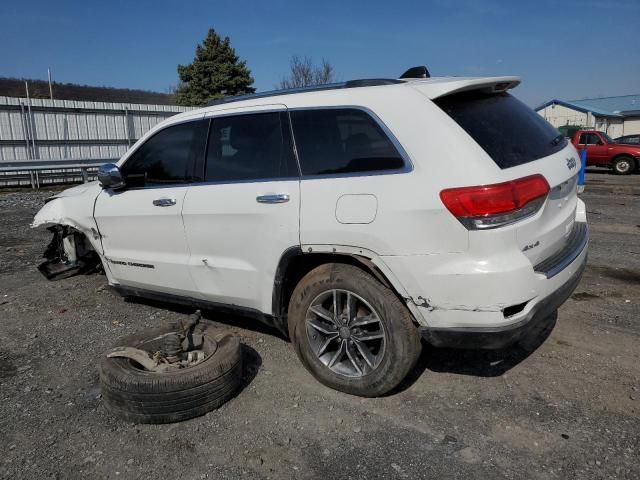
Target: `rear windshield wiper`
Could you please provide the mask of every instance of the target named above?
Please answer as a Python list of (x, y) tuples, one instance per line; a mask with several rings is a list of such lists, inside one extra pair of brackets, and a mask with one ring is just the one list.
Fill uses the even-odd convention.
[(552, 144), (550, 145), (556, 146), (560, 144), (565, 138), (563, 134), (560, 134), (554, 138), (550, 143)]

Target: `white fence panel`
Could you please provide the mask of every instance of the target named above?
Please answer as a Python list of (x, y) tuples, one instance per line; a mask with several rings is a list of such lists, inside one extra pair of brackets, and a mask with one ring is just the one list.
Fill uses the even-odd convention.
[(191, 110), (192, 107), (173, 106), (61, 100), (31, 99), (30, 104), (26, 98), (0, 97), (0, 163), (19, 160), (114, 158), (121, 156), (133, 143), (158, 123), (178, 113)]

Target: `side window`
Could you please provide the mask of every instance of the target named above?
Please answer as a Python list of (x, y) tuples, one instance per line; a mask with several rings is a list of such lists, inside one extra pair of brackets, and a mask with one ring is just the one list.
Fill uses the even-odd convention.
[(206, 122), (198, 121), (183, 123), (165, 128), (154, 135), (136, 150), (123, 166), (122, 170), (128, 185), (135, 186), (183, 183), (193, 180), (193, 172), (194, 148), (196, 144), (203, 144), (196, 139), (200, 136), (206, 136)]
[(299, 156), (303, 175), (317, 175), (396, 170), (404, 167), (404, 160), (391, 141), (375, 120), (365, 112), (357, 109), (320, 109), (293, 111), (291, 117), (295, 141)]
[(588, 133), (582, 133), (580, 139), (579, 144), (595, 145), (598, 144), (599, 138), (597, 135)]
[(261, 113), (214, 118), (211, 125), (206, 160), (205, 181), (217, 182), (299, 177), (298, 169), (290, 139), (289, 127), (285, 112)]

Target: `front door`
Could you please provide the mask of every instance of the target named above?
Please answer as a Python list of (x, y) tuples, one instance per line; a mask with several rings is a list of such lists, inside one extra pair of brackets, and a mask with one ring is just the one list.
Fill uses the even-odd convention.
[(586, 148), (587, 152), (587, 165), (596, 165), (607, 162), (607, 152), (608, 148), (607, 146), (596, 133), (582, 133), (580, 137), (578, 150)]
[(267, 314), (271, 313), (274, 280), (280, 256), (288, 249), (299, 246), (299, 175), (291, 141), (286, 107), (270, 105), (267, 112), (255, 111), (248, 113), (212, 117), (204, 173), (205, 182), (189, 187), (184, 203), (183, 216), (189, 249), (191, 274), (203, 298), (210, 301), (255, 309)]
[(197, 290), (189, 274), (188, 263), (189, 254), (181, 214), (188, 187), (193, 178), (195, 156), (202, 154), (206, 133), (207, 122), (202, 120), (185, 122), (160, 130), (133, 152), (120, 167), (126, 182), (126, 189), (119, 191), (104, 190), (97, 198), (94, 213), (101, 236), (105, 256), (113, 279), (122, 285), (172, 294), (187, 296), (197, 295)]

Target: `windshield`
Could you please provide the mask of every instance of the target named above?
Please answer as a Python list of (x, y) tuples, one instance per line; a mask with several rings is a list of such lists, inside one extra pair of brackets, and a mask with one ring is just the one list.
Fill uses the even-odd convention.
[(603, 132), (600, 132), (601, 136), (605, 139), (606, 143), (616, 143), (610, 136)]

